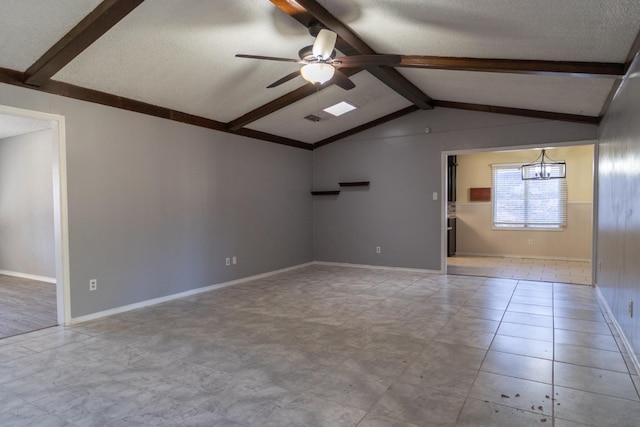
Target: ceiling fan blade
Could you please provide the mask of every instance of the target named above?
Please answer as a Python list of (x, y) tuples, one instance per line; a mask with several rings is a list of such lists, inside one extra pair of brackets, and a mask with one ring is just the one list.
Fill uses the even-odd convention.
[(282, 84), (299, 76), (300, 76), (300, 72), (301, 71), (297, 70), (296, 71), (289, 74), (285, 76), (273, 83), (266, 87), (269, 88), (273, 88)]
[(241, 58), (255, 59), (264, 60), (278, 61), (285, 62), (289, 62), (300, 63), (301, 61), (296, 59), (286, 58), (273, 57), (267, 56), (252, 55), (242, 54), (237, 54), (234, 56)]
[(359, 55), (336, 58), (332, 64), (337, 67), (348, 68), (364, 68), (368, 66), (391, 66), (399, 64), (401, 61), (401, 55), (385, 54), (375, 54), (373, 55)]
[(335, 47), (337, 36), (335, 32), (325, 29), (321, 29), (317, 36), (313, 46), (312, 52), (315, 57), (320, 57), (324, 60), (328, 59), (331, 55)]
[(335, 84), (345, 90), (349, 90), (355, 88), (355, 84), (343, 73), (339, 70), (336, 69), (333, 78), (329, 81), (334, 84)]

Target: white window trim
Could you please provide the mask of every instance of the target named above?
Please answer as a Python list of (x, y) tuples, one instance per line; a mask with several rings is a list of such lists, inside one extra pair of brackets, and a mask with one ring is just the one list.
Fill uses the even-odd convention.
[[(492, 230), (501, 231), (520, 231), (529, 232), (534, 231), (557, 232), (561, 232), (565, 230), (567, 226), (568, 204), (569, 204), (568, 197), (566, 197), (564, 208), (564, 223), (557, 226), (529, 226), (525, 225), (517, 226), (496, 226), (495, 215), (495, 200), (494, 175), (494, 170), (496, 167), (505, 169), (514, 168), (520, 169), (526, 162), (520, 163), (504, 163), (490, 164), (491, 171), (492, 175), (491, 180), (491, 195), (492, 217)], [(566, 185), (566, 178), (561, 178), (565, 180)]]

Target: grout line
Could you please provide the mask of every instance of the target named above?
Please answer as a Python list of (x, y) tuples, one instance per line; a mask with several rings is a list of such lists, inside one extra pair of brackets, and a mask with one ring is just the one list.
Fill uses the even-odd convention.
[(509, 301), (506, 306), (503, 310), (502, 316), (499, 322), (498, 326), (493, 334), (493, 337), (477, 370), (476, 376), (475, 377), (465, 396), (465, 399), (456, 419), (456, 423), (462, 414), (463, 410), (467, 404), (471, 390), (475, 384), (479, 375), (481, 371), (482, 366), (486, 359), (489, 351), (491, 351), (491, 347), (494, 341), (500, 327), (502, 323), (515, 292), (518, 286), (517, 282), (513, 289)]

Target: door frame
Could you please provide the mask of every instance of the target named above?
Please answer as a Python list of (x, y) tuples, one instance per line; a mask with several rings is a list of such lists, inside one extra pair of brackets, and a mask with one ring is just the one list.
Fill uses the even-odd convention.
[(65, 120), (64, 116), (2, 105), (0, 105), (0, 114), (51, 122), (53, 153), (52, 157), (53, 193), (54, 237), (54, 249), (56, 280), (57, 320), (59, 325), (70, 325), (71, 315), (70, 303), (69, 258), (68, 211), (67, 192), (66, 133)]
[[(550, 148), (565, 147), (583, 145), (593, 145), (594, 149), (594, 155), (592, 173), (592, 250), (591, 258), (592, 278), (591, 287), (597, 283), (597, 270), (596, 266), (597, 260), (597, 223), (598, 213), (597, 209), (598, 203), (598, 189), (597, 182), (598, 164), (597, 160), (598, 156), (598, 140), (585, 140), (583, 141), (572, 141), (557, 143), (546, 143), (512, 146), (506, 146), (471, 149), (462, 149), (441, 151), (441, 194), (446, 195), (448, 186), (447, 171), (447, 157), (453, 155), (460, 155), (487, 152), (510, 151), (540, 149), (541, 147)], [(447, 198), (443, 196), (441, 199), (441, 245), (440, 255), (441, 263), (440, 267), (441, 274), (447, 275)]]

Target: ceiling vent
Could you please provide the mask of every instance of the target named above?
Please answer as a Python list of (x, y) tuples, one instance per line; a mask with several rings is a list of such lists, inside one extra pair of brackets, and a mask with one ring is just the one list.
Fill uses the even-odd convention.
[(310, 121), (314, 122), (318, 122), (322, 119), (316, 115), (310, 114), (304, 117), (304, 118)]

